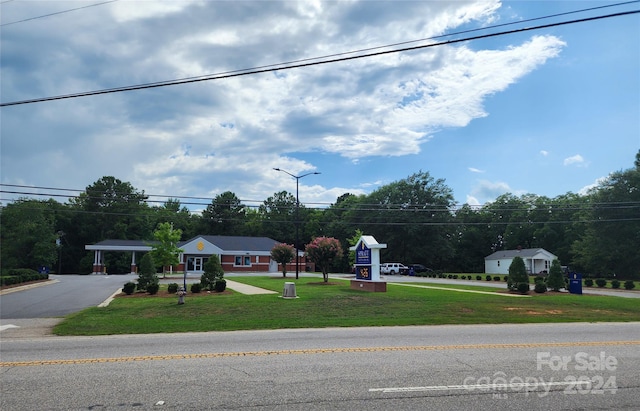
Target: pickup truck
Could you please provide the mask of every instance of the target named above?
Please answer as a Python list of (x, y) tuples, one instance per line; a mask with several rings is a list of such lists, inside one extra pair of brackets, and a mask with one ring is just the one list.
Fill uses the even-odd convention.
[(407, 267), (401, 263), (383, 263), (380, 268), (380, 273), (383, 274), (393, 275), (398, 274), (402, 274), (406, 275), (408, 272), (408, 267)]

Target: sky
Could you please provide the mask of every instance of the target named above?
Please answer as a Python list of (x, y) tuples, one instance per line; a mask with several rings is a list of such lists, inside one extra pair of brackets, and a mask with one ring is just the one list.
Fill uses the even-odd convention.
[[(344, 193), (363, 194), (421, 171), (446, 182), (458, 204), (483, 205), (508, 192), (518, 196), (529, 193), (552, 198), (569, 192), (584, 193), (612, 172), (630, 168), (640, 147), (640, 13), (475, 39), (470, 37), (640, 9), (638, 2), (542, 19), (537, 18), (616, 4), (604, 1), (219, 1), (190, 0), (46, 1), (9, 0), (0, 2), (0, 179), (3, 205), (21, 195), (10, 192), (71, 194), (57, 189), (83, 189), (105, 176), (113, 176), (152, 196), (203, 198), (204, 205), (188, 205), (195, 212), (217, 195), (230, 190), (246, 204), (258, 204), (280, 190), (296, 193), (296, 179), (273, 168), (279, 168), (297, 176), (317, 172), (299, 179), (299, 201), (309, 207), (330, 205)], [(13, 105), (27, 100), (234, 72), (274, 65), (278, 70), (154, 88)], [(309, 63), (384, 52), (389, 53), (287, 69), (287, 62)]]

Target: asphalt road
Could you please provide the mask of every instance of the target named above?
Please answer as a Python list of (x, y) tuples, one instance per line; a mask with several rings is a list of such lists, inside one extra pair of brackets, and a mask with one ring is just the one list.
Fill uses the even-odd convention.
[[(485, 325), (282, 330), (90, 337), (66, 337), (31, 335), (9, 329), (0, 332), (0, 410), (164, 410), (220, 409), (229, 410), (406, 410), (427, 409), (450, 410), (482, 410), (543, 409), (547, 410), (640, 409), (640, 323)], [(109, 276), (58, 276), (57, 283), (1, 296), (2, 325), (10, 318), (41, 322), (33, 317), (58, 317), (101, 302), (133, 277), (113, 275)], [(417, 281), (404, 276), (387, 280)]]
[(56, 282), (22, 291), (5, 294), (0, 297), (0, 319), (15, 319), (61, 317), (88, 307), (98, 305), (119, 289), (128, 281), (134, 280), (138, 276), (132, 275), (51, 275), (50, 278)]
[(640, 327), (640, 323), (590, 324), (561, 324), (399, 327), (220, 332), (179, 334), (90, 337), (54, 337), (31, 339), (2, 340), (0, 408), (4, 410), (197, 410), (208, 409), (241, 410), (472, 410), (605, 410), (640, 410)]

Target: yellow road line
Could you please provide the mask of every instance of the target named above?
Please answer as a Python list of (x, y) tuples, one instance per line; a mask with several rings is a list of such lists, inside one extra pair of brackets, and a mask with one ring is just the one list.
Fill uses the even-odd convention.
[(189, 354), (178, 354), (168, 355), (101, 358), (23, 361), (11, 362), (0, 362), (0, 367), (11, 367), (57, 365), (108, 363), (175, 360), (204, 359), (238, 357), (248, 357), (282, 355), (334, 354), (339, 353), (380, 352), (461, 350), (472, 349), (510, 349), (564, 347), (609, 346), (619, 346), (640, 345), (640, 340), (632, 341), (557, 342), (543, 343), (482, 344), (447, 345), (439, 346), (414, 346), (380, 347), (333, 348), (263, 351)]

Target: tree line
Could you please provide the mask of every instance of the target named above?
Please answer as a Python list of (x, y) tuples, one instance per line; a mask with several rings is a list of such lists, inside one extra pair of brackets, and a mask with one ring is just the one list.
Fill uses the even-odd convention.
[[(557, 255), (562, 264), (586, 275), (635, 279), (640, 277), (640, 150), (632, 168), (615, 172), (584, 195), (568, 193), (552, 198), (532, 194), (516, 195), (508, 193), (483, 206), (456, 206), (452, 191), (443, 181), (422, 170), (364, 195), (344, 194), (328, 207), (314, 208), (300, 204), (296, 215), (296, 196), (286, 191), (276, 192), (256, 207), (247, 206), (233, 192), (227, 191), (216, 196), (201, 213), (193, 213), (176, 198), (170, 198), (161, 204), (153, 206), (144, 192), (112, 176), (103, 177), (66, 202), (21, 198), (0, 208), (1, 248), (2, 268), (37, 268), (44, 265), (60, 273), (89, 273), (94, 255), (83, 247), (107, 239), (151, 240), (155, 229), (162, 223), (169, 223), (182, 232), (182, 241), (201, 235), (267, 236), (279, 242), (296, 245), (295, 225), (299, 223), (299, 250), (317, 236), (336, 237), (348, 249), (350, 240), (358, 230), (389, 246), (381, 254), (382, 261), (395, 261), (407, 264), (420, 263), (437, 270), (452, 272), (483, 272), (485, 256), (502, 249), (543, 248)], [(127, 253), (106, 253), (106, 264), (112, 272), (128, 272), (131, 259)], [(350, 265), (347, 251), (332, 269), (338, 271), (349, 271)]]

